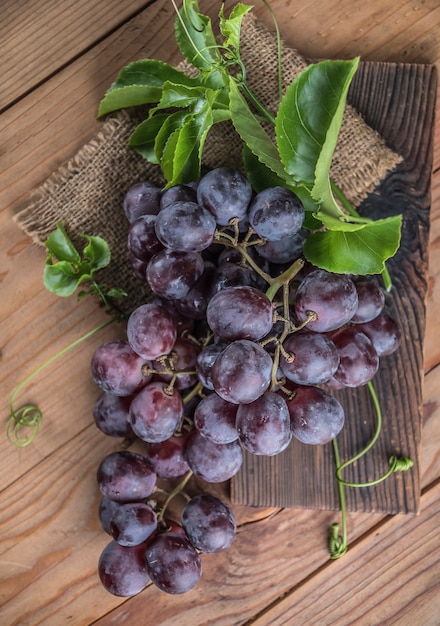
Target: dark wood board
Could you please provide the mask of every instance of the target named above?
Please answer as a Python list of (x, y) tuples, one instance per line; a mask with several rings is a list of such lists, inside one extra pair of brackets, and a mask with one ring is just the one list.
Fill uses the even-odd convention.
[[(388, 265), (394, 286), (387, 298), (386, 308), (400, 323), (403, 333), (402, 344), (396, 353), (383, 358), (374, 382), (383, 413), (383, 426), (379, 440), (368, 454), (344, 472), (344, 479), (355, 483), (373, 480), (386, 472), (390, 455), (406, 455), (414, 461), (414, 467), (406, 472), (396, 473), (374, 487), (344, 488), (348, 510), (383, 513), (415, 513), (419, 512), (420, 490), (419, 468), (423, 394), (423, 344), (425, 324), (425, 304), (428, 276), (428, 247), (434, 118), (437, 76), (435, 67), (426, 65), (362, 62), (351, 86), (348, 99), (369, 125), (380, 133), (391, 148), (403, 157), (402, 162), (359, 207), (359, 212), (372, 218), (385, 217), (399, 213), (403, 215), (402, 242), (398, 252)], [(285, 452), (275, 457), (260, 457), (246, 453), (241, 471), (231, 480), (231, 498), (234, 504), (332, 510), (340, 509), (332, 444), (324, 446), (308, 446), (294, 440)], [(366, 445), (374, 433), (376, 418), (373, 404), (367, 387), (337, 393), (346, 411), (346, 424), (338, 440), (342, 461), (349, 459)]]

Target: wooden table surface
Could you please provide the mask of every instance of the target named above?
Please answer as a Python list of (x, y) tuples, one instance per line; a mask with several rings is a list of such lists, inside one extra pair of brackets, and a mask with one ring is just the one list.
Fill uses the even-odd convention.
[[(349, 551), (342, 559), (330, 561), (326, 548), (327, 529), (337, 516), (334, 512), (235, 507), (239, 530), (233, 545), (225, 553), (203, 556), (203, 580), (191, 593), (181, 596), (164, 595), (151, 585), (138, 596), (127, 600), (109, 595), (101, 586), (97, 573), (97, 560), (108, 538), (100, 527), (97, 514), (99, 498), (95, 477), (98, 462), (119, 444), (96, 430), (90, 412), (97, 394), (88, 365), (91, 354), (103, 341), (120, 335), (112, 325), (51, 366), (29, 384), (17, 400), (35, 401), (44, 412), (43, 424), (34, 444), (19, 450), (0, 437), (0, 625), (7, 626), (114, 624), (146, 625), (163, 624), (189, 626), (209, 624), (411, 625), (424, 626), (440, 624), (440, 543), (438, 537), (440, 509), (440, 343), (438, 339), (438, 308), (440, 304), (440, 124), (435, 132), (425, 351), (424, 406), (421, 469), (422, 490), (420, 515), (394, 515), (348, 514)], [(0, 27), (1, 88), (0, 97), (0, 389), (2, 423), (7, 423), (9, 398), (15, 386), (53, 354), (105, 320), (103, 312), (92, 302), (58, 298), (46, 292), (41, 281), (45, 255), (14, 222), (13, 217), (43, 181), (97, 133), (101, 123), (96, 118), (97, 104), (121, 67), (132, 60), (151, 56), (176, 64), (180, 59), (172, 33), (174, 14), (170, 0), (76, 0), (3, 0)], [(440, 64), (440, 2), (434, 0), (315, 0), (271, 0), (286, 42), (312, 58), (351, 58), (359, 54), (363, 60), (428, 64)], [(271, 28), (271, 18), (261, 1), (254, 3), (257, 16)], [(201, 9), (214, 15), (217, 11), (209, 1), (201, 1)]]

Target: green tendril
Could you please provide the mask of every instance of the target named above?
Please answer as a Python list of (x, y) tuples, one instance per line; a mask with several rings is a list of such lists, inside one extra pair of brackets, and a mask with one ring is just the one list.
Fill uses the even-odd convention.
[(279, 26), (277, 18), (275, 13), (270, 4), (267, 0), (263, 0), (263, 2), (270, 14), (272, 18), (275, 30), (276, 35), (277, 51), (277, 66), (278, 84), (279, 98), (281, 101), (283, 95), (282, 78), (282, 69), (281, 46), (281, 35)]
[[(42, 421), (43, 415), (41, 411), (36, 405), (26, 404), (17, 409), (14, 409), (15, 400), (20, 391), (36, 376), (45, 368), (74, 348), (107, 326), (114, 322), (119, 320), (119, 317), (113, 317), (87, 333), (58, 352), (38, 367), (17, 386), (11, 395), (9, 404), (10, 416), (6, 425), (6, 436), (9, 442), (18, 447), (25, 447), (33, 441), (38, 433), (39, 428)], [(23, 428), (28, 434), (22, 434)]]
[[(37, 407), (28, 403), (15, 411), (11, 411), (11, 415), (6, 426), (6, 436), (9, 442), (18, 447), (25, 447), (31, 443), (35, 438), (38, 432), (43, 416), (41, 410)], [(22, 429), (31, 430), (23, 435), (21, 433)]]
[(339, 532), (339, 523), (333, 523), (331, 529), (328, 545), (329, 545), (330, 559), (335, 560), (341, 557), (347, 552), (348, 548), (347, 544), (346, 525), (344, 522), (343, 527), (343, 532), (342, 536)]
[(384, 481), (393, 473), (407, 471), (413, 467), (414, 463), (409, 457), (404, 456), (400, 457), (394, 455), (390, 457), (388, 470), (381, 476), (368, 482), (356, 483), (343, 480), (342, 475), (343, 470), (357, 461), (369, 451), (376, 442), (380, 434), (382, 427), (382, 413), (377, 395), (372, 382), (367, 383), (374, 405), (376, 413), (376, 430), (370, 442), (357, 454), (343, 463), (341, 463), (338, 445), (336, 438), (332, 440), (335, 462), (342, 523), (342, 535), (339, 534), (339, 524), (333, 524), (330, 535), (328, 545), (331, 559), (335, 559), (340, 558), (348, 549), (347, 542), (346, 509), (344, 487), (362, 488), (376, 485)]

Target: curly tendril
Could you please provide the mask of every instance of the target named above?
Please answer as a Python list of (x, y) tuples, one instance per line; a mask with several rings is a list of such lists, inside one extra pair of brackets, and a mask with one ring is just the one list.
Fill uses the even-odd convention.
[(330, 558), (334, 560), (340, 558), (347, 552), (348, 548), (346, 540), (346, 536), (339, 534), (339, 523), (333, 523), (331, 528), (328, 545), (330, 554)]
[(338, 445), (336, 438), (332, 441), (336, 468), (336, 473), (342, 522), (342, 535), (339, 534), (339, 524), (333, 524), (331, 530), (328, 542), (328, 547), (331, 559), (338, 559), (348, 551), (347, 538), (346, 507), (344, 491), (344, 487), (362, 488), (376, 485), (388, 478), (393, 473), (407, 471), (413, 467), (414, 463), (410, 458), (405, 456), (399, 457), (394, 455), (390, 457), (388, 470), (381, 476), (371, 481), (362, 483), (354, 483), (343, 480), (342, 475), (343, 470), (358, 460), (368, 452), (376, 442), (380, 434), (382, 427), (382, 414), (379, 401), (374, 387), (371, 381), (367, 383), (375, 408), (377, 420), (375, 433), (369, 443), (357, 454), (343, 463), (341, 463)]
[[(10, 403), (11, 415), (6, 426), (6, 435), (9, 442), (18, 447), (24, 447), (31, 443), (35, 438), (38, 432), (43, 416), (41, 410), (36, 406), (31, 404), (27, 404), (14, 411)], [(30, 429), (30, 433), (22, 434), (23, 429)]]

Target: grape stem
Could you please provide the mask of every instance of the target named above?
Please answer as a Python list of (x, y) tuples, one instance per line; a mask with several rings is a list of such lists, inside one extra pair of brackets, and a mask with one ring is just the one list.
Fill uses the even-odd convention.
[(379, 401), (372, 381), (368, 381), (367, 385), (374, 404), (376, 415), (376, 427), (374, 435), (366, 446), (361, 451), (345, 462), (341, 463), (338, 445), (336, 438), (332, 440), (335, 461), (342, 522), (342, 537), (339, 533), (339, 524), (333, 524), (329, 540), (329, 551), (332, 559), (340, 558), (348, 550), (347, 541), (346, 506), (345, 500), (344, 487), (362, 488), (376, 485), (384, 481), (393, 473), (407, 471), (413, 467), (413, 461), (408, 457), (399, 457), (394, 455), (390, 457), (388, 470), (378, 478), (370, 481), (359, 483), (345, 481), (342, 477), (342, 472), (350, 465), (356, 462), (372, 448), (378, 439), (382, 428), (382, 413)]
[[(287, 285), (288, 286), (290, 282), (299, 272), (303, 268), (305, 263), (303, 259), (300, 258), (293, 262), (282, 274), (277, 277), (273, 278), (271, 276), (269, 283), (270, 286), (266, 292), (266, 296), (272, 301), (275, 296), (280, 288)], [(285, 311), (285, 317), (289, 317), (289, 315), (286, 315), (286, 309)], [(288, 314), (288, 308), (287, 311)]]
[(176, 486), (168, 495), (162, 507), (160, 512), (157, 517), (158, 524), (162, 523), (164, 519), (165, 512), (173, 498), (180, 494), (183, 490), (193, 475), (193, 471), (189, 470), (184, 476), (181, 482), (179, 482)]
[(196, 396), (203, 390), (203, 384), (200, 382), (196, 383), (193, 388), (184, 396), (182, 400), (184, 405), (187, 404)]

